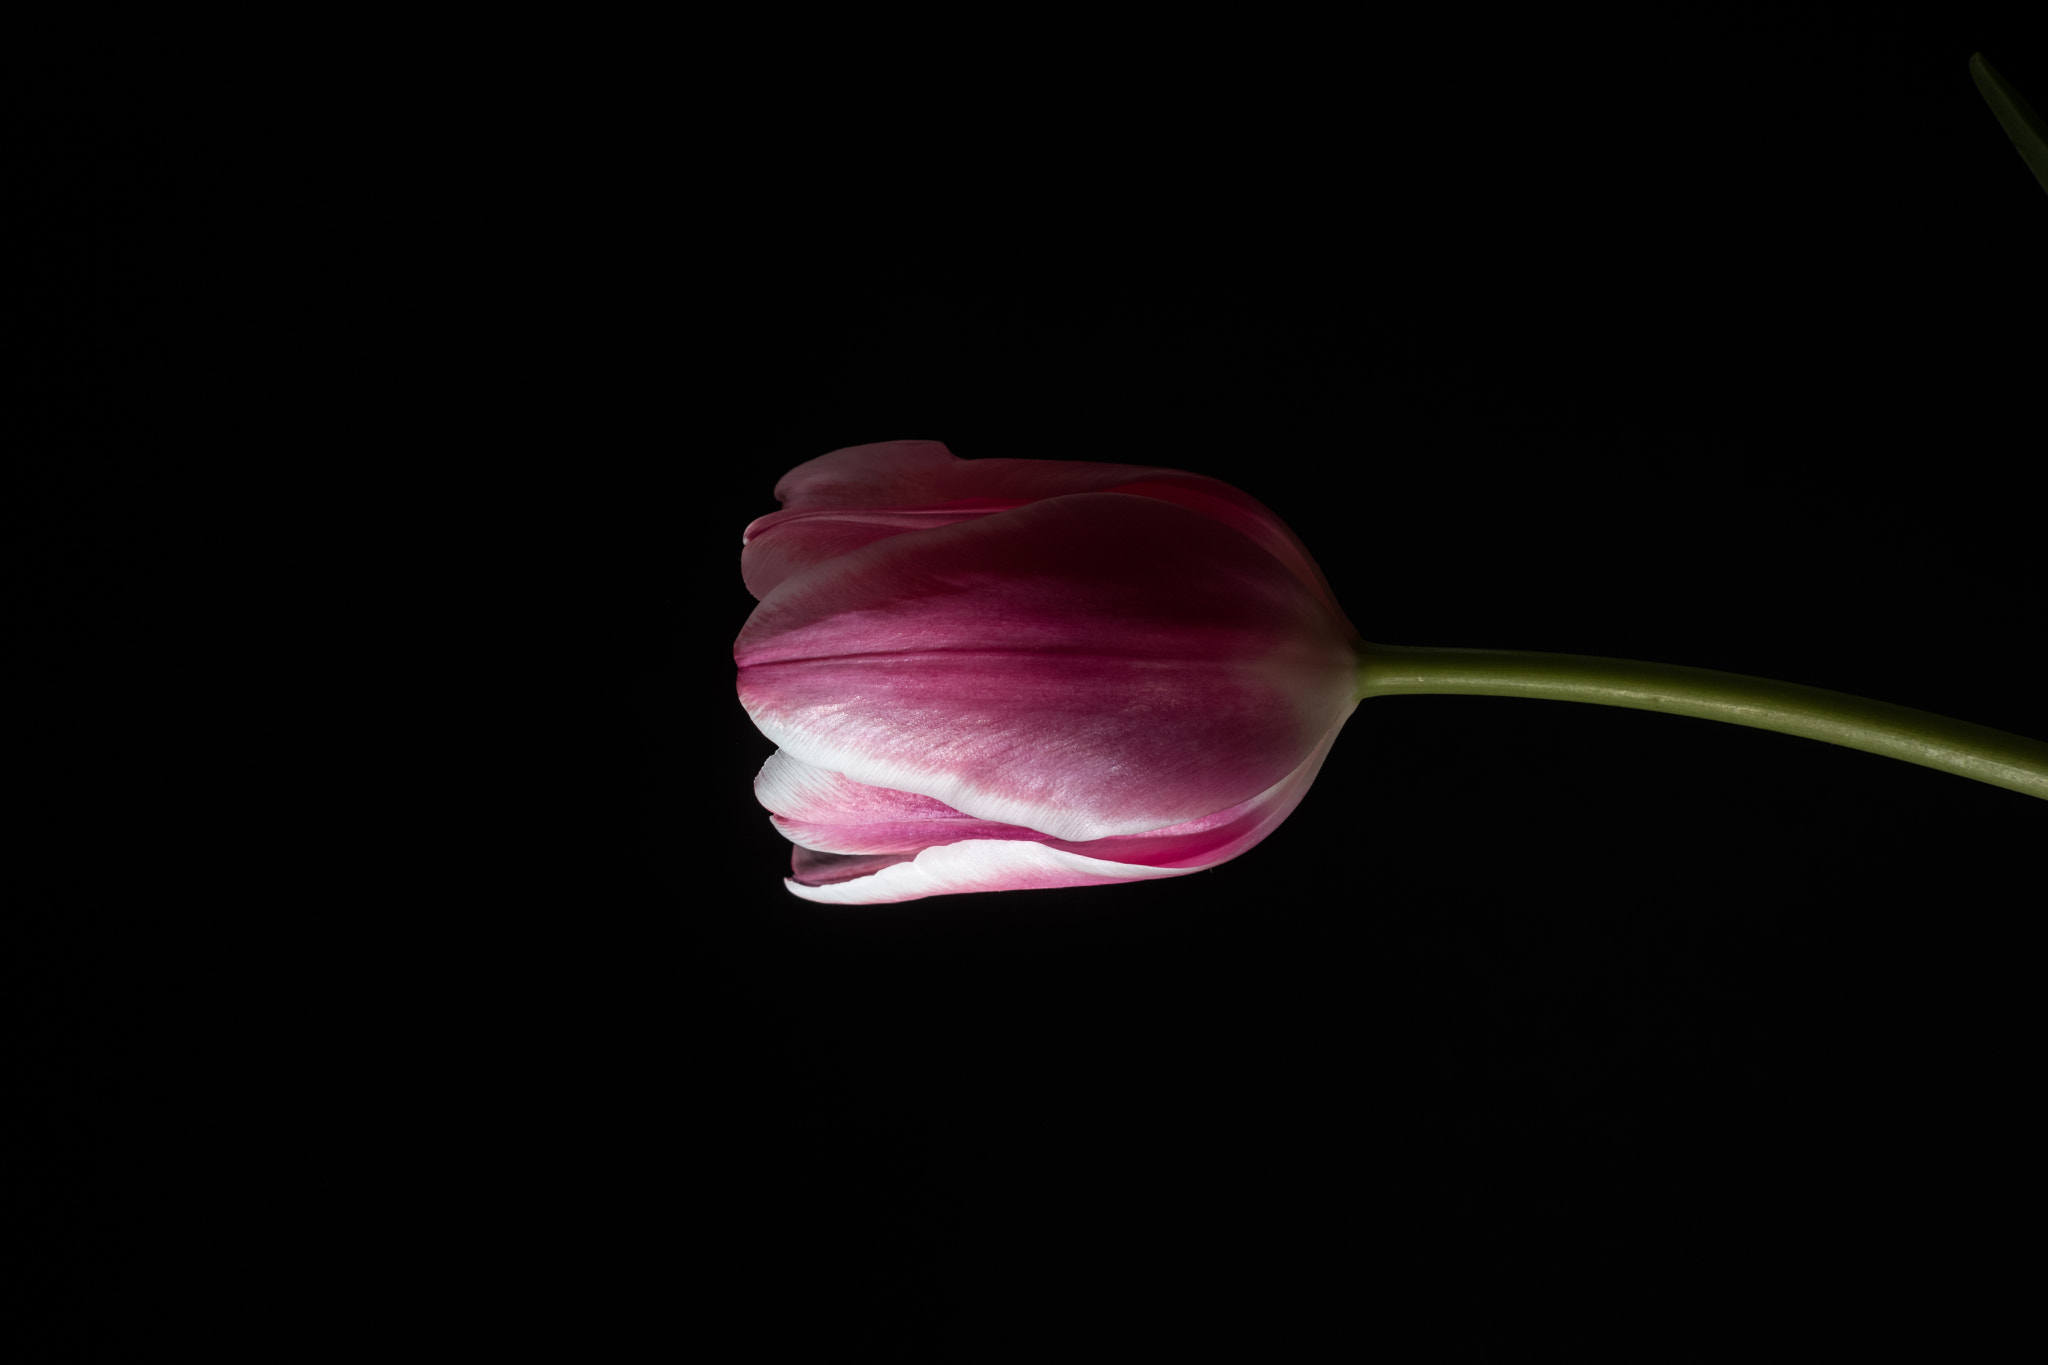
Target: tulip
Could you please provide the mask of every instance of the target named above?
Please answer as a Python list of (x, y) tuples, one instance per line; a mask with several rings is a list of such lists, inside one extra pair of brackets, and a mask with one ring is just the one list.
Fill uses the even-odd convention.
[(1206, 476), (1153, 466), (1024, 459), (961, 460), (939, 442), (896, 441), (840, 449), (796, 467), (774, 489), (783, 510), (752, 522), (743, 536), (742, 575), (758, 603), (735, 644), (739, 696), (754, 724), (779, 747), (756, 778), (755, 793), (794, 848), (788, 889), (811, 901), (871, 905), (949, 893), (1108, 884), (1187, 875), (1228, 862), (1266, 838), (1299, 804), (1356, 704), (1360, 640), (1304, 546), (1270, 510), (1238, 489)]
[(1430, 693), (1568, 700), (1718, 720), (1853, 747), (2048, 800), (2048, 743), (1945, 717), (1811, 686), (1666, 663), (1511, 650), (1382, 645), (1361, 640), (1303, 545), (1269, 509), (1232, 486), (1198, 474), (1150, 466), (1021, 459), (960, 460), (938, 442), (898, 441), (840, 449), (796, 467), (775, 488), (783, 510), (753, 521), (743, 537), (742, 575), (758, 604), (735, 643), (739, 698), (756, 726), (779, 747), (756, 777), (755, 793), (794, 848), (788, 889), (809, 901), (870, 905), (959, 892), (1066, 887), (1180, 876), (1220, 866), (1260, 843), (1298, 806), (1355, 706), (1367, 697)]

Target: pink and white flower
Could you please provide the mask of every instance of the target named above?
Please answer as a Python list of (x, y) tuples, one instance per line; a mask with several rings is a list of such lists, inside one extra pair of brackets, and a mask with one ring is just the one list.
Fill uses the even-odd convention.
[(960, 892), (1102, 884), (1184, 875), (1226, 863), (1266, 837), (1300, 802), (1356, 702), (1357, 635), (1304, 546), (1267, 507), (1218, 479), (1159, 467), (1057, 460), (957, 459), (939, 442), (899, 441), (844, 448), (797, 466), (774, 489), (783, 510), (753, 521), (743, 536), (742, 575), (758, 603), (735, 644), (739, 698), (757, 727), (779, 746), (755, 782), (756, 795), (794, 846), (789, 890), (812, 901), (869, 905)]

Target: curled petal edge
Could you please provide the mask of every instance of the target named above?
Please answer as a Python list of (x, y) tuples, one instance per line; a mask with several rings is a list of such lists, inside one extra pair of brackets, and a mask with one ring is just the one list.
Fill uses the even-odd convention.
[(983, 839), (973, 839), (925, 849), (912, 860), (895, 863), (863, 878), (821, 886), (806, 886), (787, 878), (784, 885), (795, 895), (816, 903), (858, 905), (895, 903), (946, 894), (1101, 885), (1186, 875), (1206, 868), (1156, 868), (1087, 857), (1036, 842)]
[[(895, 903), (945, 894), (1104, 885), (1185, 875), (1222, 866), (1264, 841), (1299, 805), (1318, 774), (1355, 702), (1296, 770), (1266, 792), (1230, 812), (1219, 812), (1220, 822), (1237, 825), (1234, 835), (1212, 849), (1220, 855), (1189, 866), (1162, 866), (1092, 857), (1065, 847), (1031, 840), (972, 838), (922, 849), (912, 858), (893, 860), (869, 874), (823, 885), (806, 885), (787, 877), (784, 886), (795, 896), (817, 903), (855, 905)], [(1105, 845), (1137, 849), (1152, 842), (1141, 837), (1104, 840)], [(1169, 836), (1156, 841), (1153, 857), (1171, 850), (1177, 840)]]

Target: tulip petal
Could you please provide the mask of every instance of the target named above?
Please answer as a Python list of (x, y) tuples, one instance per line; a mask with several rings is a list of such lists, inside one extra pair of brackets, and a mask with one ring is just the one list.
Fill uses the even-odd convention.
[[(793, 894), (818, 903), (882, 904), (964, 892), (1054, 888), (1117, 883), (1187, 874), (1212, 869), (1256, 846), (1293, 813), (1312, 784), (1350, 711), (1349, 707), (1307, 759), (1278, 784), (1241, 805), (1183, 825), (1144, 834), (1077, 843), (1028, 835), (1023, 838), (973, 837), (916, 851), (830, 853), (800, 844), (793, 854), (794, 876), (784, 883)], [(861, 809), (854, 814), (873, 814), (889, 805), (887, 798), (864, 797), (851, 790), (859, 784), (823, 784), (784, 773), (777, 794), (810, 782), (813, 795), (837, 794), (826, 799), (850, 798)], [(839, 828), (867, 833), (888, 827), (848, 824)]]
[(792, 843), (816, 852), (840, 855), (898, 853), (912, 855), (927, 847), (979, 837), (1042, 839), (1048, 837), (1015, 826), (977, 820), (933, 798), (864, 784), (799, 760), (779, 749), (766, 763), (755, 781), (755, 796), (771, 813), (776, 828)]
[(1274, 785), (1302, 762), (1353, 705), (1356, 636), (1288, 566), (1224, 522), (1172, 502), (1122, 492), (1057, 496), (969, 520), (874, 541), (784, 579), (755, 609), (735, 646), (740, 699), (759, 729), (795, 759), (864, 784), (930, 797), (968, 815), (1079, 842), (1156, 830), (1229, 808)]
[(742, 556), (742, 578), (750, 593), (760, 601), (789, 577), (875, 541), (904, 533), (931, 529), (1018, 506), (1022, 500), (1002, 501), (974, 500), (958, 508), (915, 510), (794, 510), (759, 519), (748, 528)]
[(1140, 867), (1090, 858), (1045, 844), (982, 838), (923, 850), (914, 860), (897, 862), (855, 880), (813, 887), (786, 879), (787, 888), (803, 899), (828, 904), (884, 904), (966, 892), (1056, 888), (1117, 883), (1183, 875), (1200, 870)]
[(751, 593), (761, 600), (790, 575), (877, 539), (982, 515), (1042, 499), (1082, 492), (1124, 491), (1176, 503), (1226, 524), (1263, 547), (1305, 584), (1340, 621), (1346, 618), (1306, 547), (1273, 511), (1235, 487), (1204, 475), (1162, 467), (1078, 461), (1001, 458), (962, 461), (938, 441), (898, 441), (843, 448), (798, 465), (774, 489), (784, 510), (756, 519), (743, 534), (742, 575)]

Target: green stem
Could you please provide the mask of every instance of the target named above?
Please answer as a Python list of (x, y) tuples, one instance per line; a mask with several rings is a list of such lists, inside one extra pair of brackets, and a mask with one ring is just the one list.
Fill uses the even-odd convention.
[(1511, 650), (1365, 645), (1360, 655), (1358, 698), (1421, 693), (1510, 696), (1592, 703), (1686, 715), (1797, 735), (1899, 759), (2048, 800), (2048, 743), (1906, 707), (1814, 687), (1694, 667), (1589, 656)]
[(2043, 190), (2048, 192), (2048, 125), (2026, 100), (1979, 52), (1970, 57), (1969, 69), (1980, 93)]

